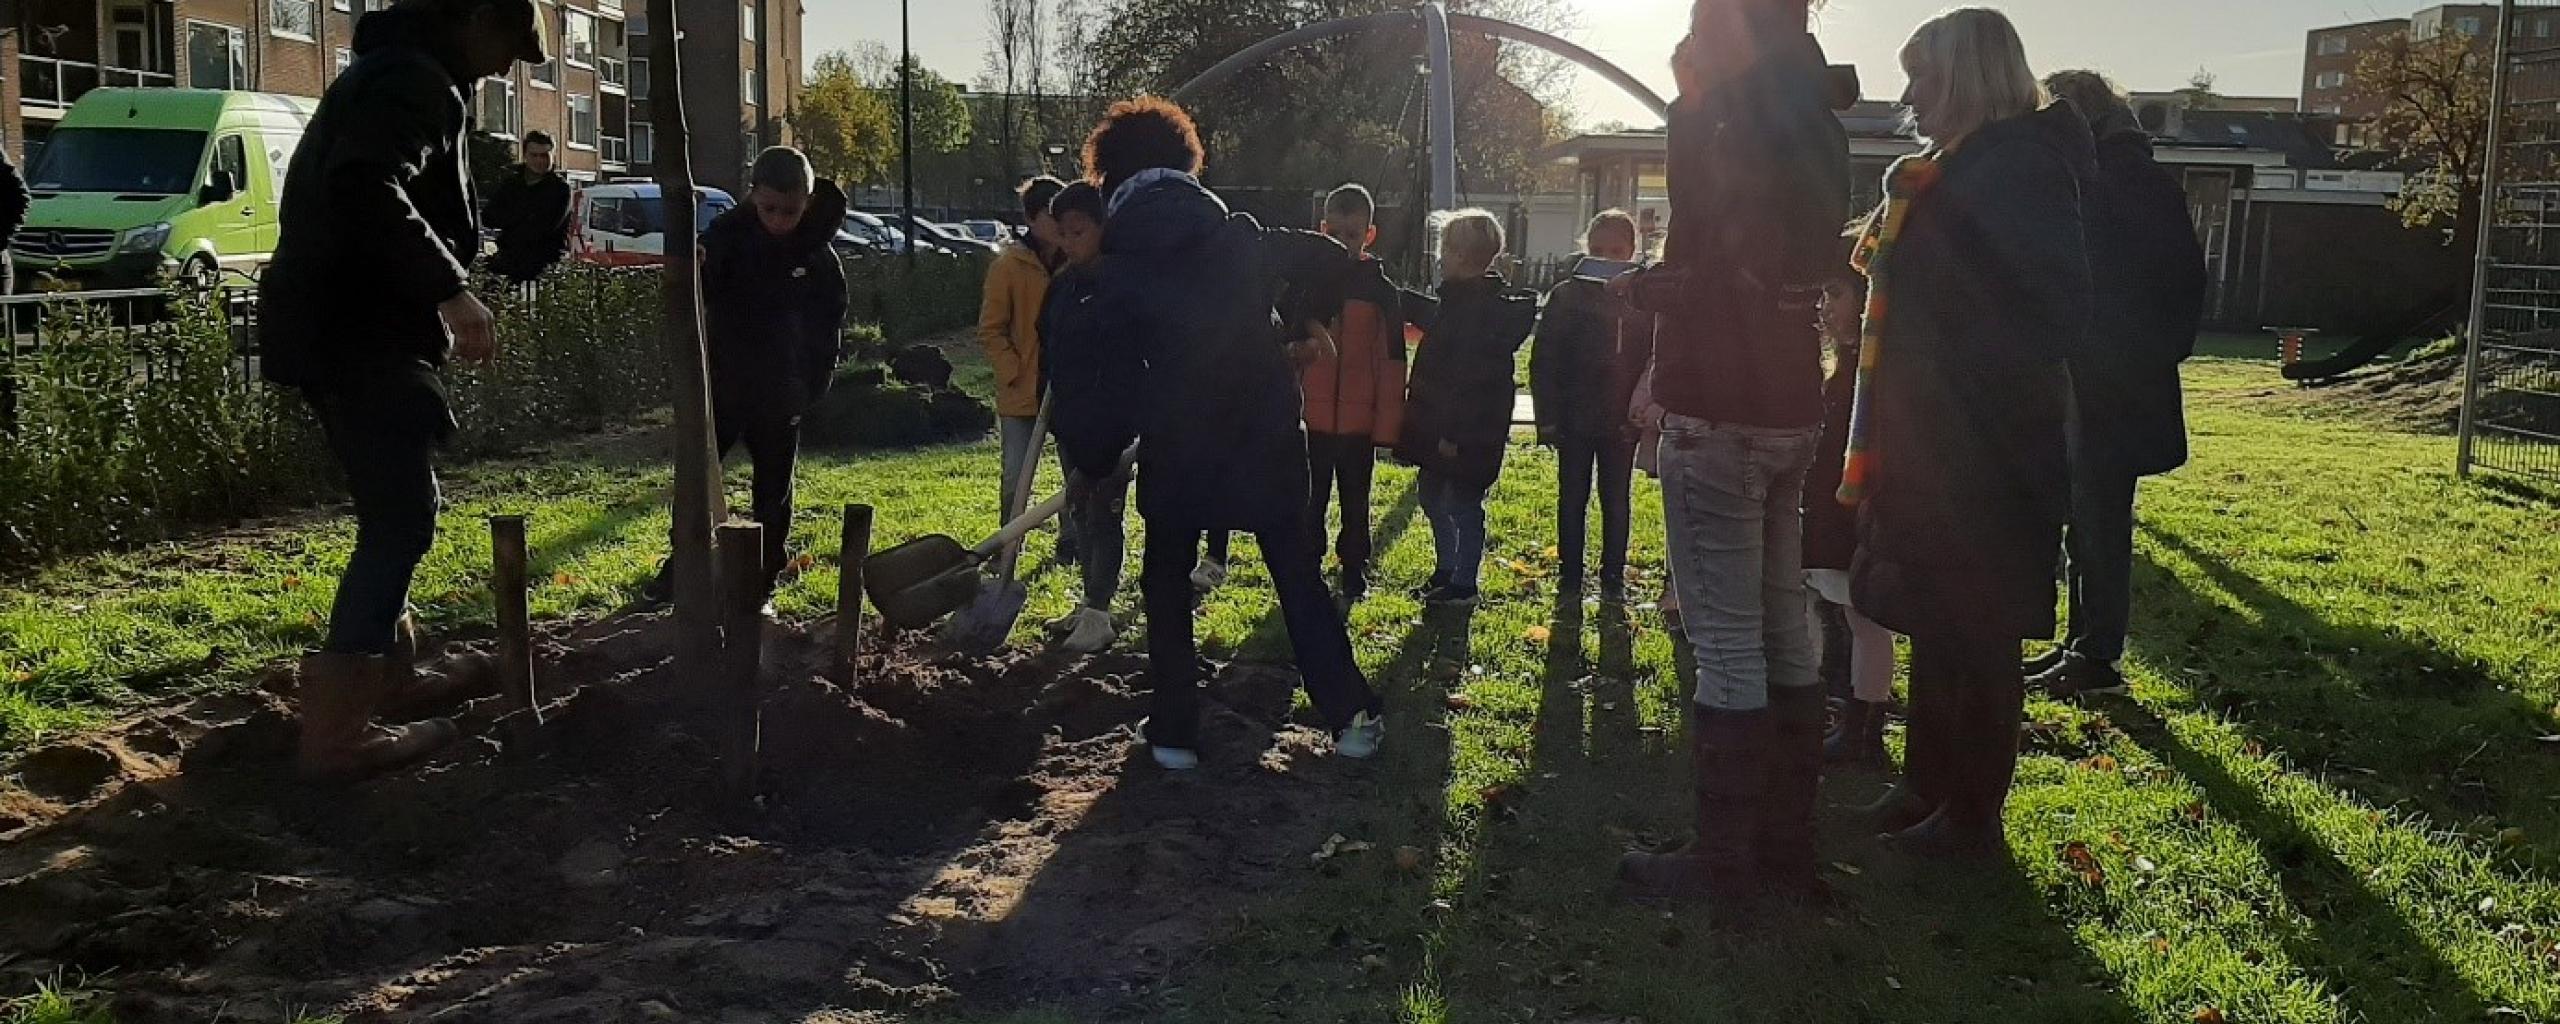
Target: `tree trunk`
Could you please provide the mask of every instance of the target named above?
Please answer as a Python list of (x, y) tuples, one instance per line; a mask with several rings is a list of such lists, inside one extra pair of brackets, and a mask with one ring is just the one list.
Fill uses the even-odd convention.
[(673, 562), (678, 671), (686, 680), (711, 680), (720, 648), (721, 608), (712, 528), (723, 515), (720, 473), (713, 441), (697, 254), (696, 202), (678, 44), (679, 26), (675, 0), (649, 0), (654, 52), (651, 59), (655, 178), (661, 188), (665, 231), (664, 328), (674, 404)]

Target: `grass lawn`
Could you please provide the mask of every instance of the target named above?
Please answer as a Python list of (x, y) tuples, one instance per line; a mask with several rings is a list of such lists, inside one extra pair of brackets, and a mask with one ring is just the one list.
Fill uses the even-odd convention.
[[(1634, 839), (1676, 837), (1689, 827), (1673, 645), (1650, 616), (1555, 608), (1551, 456), (1519, 449), (1495, 495), (1486, 605), (1467, 617), (1426, 616), (1403, 596), (1431, 558), (1408, 470), (1383, 470), (1378, 488), (1386, 579), (1352, 619), (1360, 654), (1392, 701), (1390, 748), (1369, 798), (1340, 807), (1337, 833), (1424, 854), (1419, 873), (1395, 871), (1381, 852), (1317, 863), (1286, 897), (1229, 909), (1230, 940), (1151, 1001), (1147, 1019), (1198, 1021), (1943, 1021), (2370, 1022), (2560, 1020), (2560, 724), (2560, 514), (2552, 494), (2452, 480), (2451, 440), (2379, 431), (2279, 400), (2271, 345), (2241, 341), (2191, 367), (2196, 463), (2146, 487), (2138, 552), (2133, 696), (2078, 708), (2037, 702), (2008, 825), (2010, 861), (1967, 871), (1898, 862), (1832, 814), (1825, 851), (1845, 904), (1736, 938), (1709, 930), (1706, 912), (1626, 905), (1607, 897), (1614, 857)], [(312, 640), (352, 531), (335, 518), (309, 518), (162, 548), (71, 561), (0, 587), (0, 721), (19, 744), (139, 696), (230, 682)], [(441, 542), (417, 589), (427, 618), (457, 628), (487, 620), (485, 514), (530, 513), (540, 616), (592, 613), (626, 600), (662, 549), (666, 522), (654, 438), (637, 437), (457, 474)], [(785, 616), (819, 615), (834, 587), (835, 507), (856, 499), (880, 506), (880, 542), (941, 530), (972, 541), (995, 525), (994, 455), (985, 445), (810, 460), (801, 477), (802, 536), (817, 562), (781, 599)], [(1250, 554), (1201, 629), (1212, 649), (1253, 653), (1281, 649), (1272, 606)], [(1035, 539), (1032, 623), (1067, 608), (1071, 574), (1049, 570)], [(1659, 586), (1659, 503), (1639, 499), (1639, 591)], [(1882, 781), (1849, 776), (1826, 784), (1829, 803), (1863, 801)]]

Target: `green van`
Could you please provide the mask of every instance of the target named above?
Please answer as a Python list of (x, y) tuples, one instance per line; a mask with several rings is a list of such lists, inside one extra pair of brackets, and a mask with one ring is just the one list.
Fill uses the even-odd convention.
[(82, 95), (48, 137), (25, 175), (34, 199), (27, 221), (11, 247), (21, 291), (46, 276), (78, 289), (153, 287), (164, 275), (203, 287), (219, 283), (225, 271), (253, 272), (264, 266), (276, 245), (285, 171), (316, 107), (314, 99), (250, 92), (151, 88), (97, 89)]

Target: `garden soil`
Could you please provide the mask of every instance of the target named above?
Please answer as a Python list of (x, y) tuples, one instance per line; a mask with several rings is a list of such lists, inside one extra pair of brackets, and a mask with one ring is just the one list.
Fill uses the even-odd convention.
[(120, 1024), (284, 1021), (336, 1013), (353, 1022), (875, 1022), (1053, 1006), (1081, 1019), (1147, 1019), (1171, 973), (1222, 935), (1246, 900), (1287, 882), (1324, 843), (1328, 810), (1359, 798), (1360, 768), (1330, 759), (1322, 734), (1292, 716), (1293, 674), (1231, 666), (1209, 683), (1204, 769), (1177, 776), (1155, 770), (1133, 732), (1144, 706), (1143, 660), (1124, 654), (1077, 661), (1017, 652), (975, 661), (934, 654), (919, 641), (873, 644), (850, 688), (827, 680), (828, 631), (773, 627), (766, 645), (758, 805), (742, 813), (718, 805), (718, 688), (675, 677), (664, 616), (642, 614), (547, 630), (537, 645), (548, 723), (536, 729), (488, 697), (463, 710), (473, 737), (419, 767), (346, 789), (307, 786), (292, 779), (291, 673), (279, 670), (263, 689), (163, 705), (16, 759), (0, 780), (0, 995), (59, 978), (109, 990)]

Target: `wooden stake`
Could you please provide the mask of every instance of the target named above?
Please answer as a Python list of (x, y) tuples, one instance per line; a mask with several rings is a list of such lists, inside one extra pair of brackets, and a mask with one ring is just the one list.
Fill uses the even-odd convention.
[(757, 760), (760, 743), (761, 664), (766, 578), (761, 570), (763, 541), (760, 525), (733, 523), (720, 527), (718, 537), (722, 564), (726, 570), (719, 705), (724, 720), (722, 750), (722, 805), (739, 810), (750, 808), (757, 790)]
[(837, 609), (837, 664), (840, 684), (851, 686), (856, 683), (862, 616), (864, 569), (870, 551), (874, 509), (868, 504), (848, 504), (844, 511)]
[(542, 718), (533, 672), (528, 600), (528, 559), (525, 517), (518, 515), (497, 515), (489, 519), (494, 557), (493, 591), (498, 629), (498, 673), (502, 689), (513, 709), (531, 712), (537, 726)]

